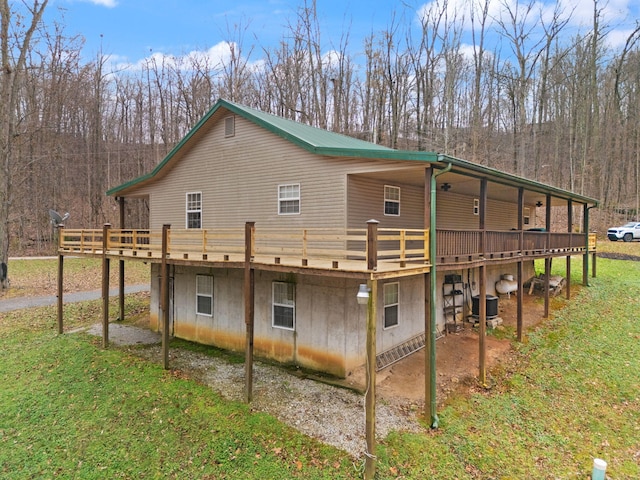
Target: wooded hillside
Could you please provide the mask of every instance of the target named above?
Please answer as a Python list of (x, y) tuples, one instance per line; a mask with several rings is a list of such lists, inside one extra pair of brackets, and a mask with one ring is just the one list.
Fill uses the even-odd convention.
[[(533, 0), (512, 7), (505, 1), (500, 17), (490, 17), (487, 0), (473, 1), (474, 9), (451, 16), (444, 1), (421, 13), (421, 28), (416, 28), (416, 12), (401, 8), (385, 30), (373, 32), (362, 44), (352, 45), (348, 30), (339, 38), (324, 38), (314, 2), (303, 0), (277, 47), (261, 47), (259, 38), (248, 42), (247, 28), (240, 25), (230, 30), (221, 59), (195, 55), (170, 57), (154, 54), (137, 66), (115, 66), (107, 53), (84, 53), (82, 38), (69, 38), (62, 24), (43, 24), (40, 15), (48, 1), (32, 0), (28, 18), (19, 17), (7, 0), (0, 0), (2, 18), (0, 140), (3, 180), (0, 186), (1, 258), (28, 250), (47, 251), (52, 231), (47, 210), (70, 211), (69, 227), (95, 227), (118, 220), (117, 204), (104, 191), (151, 170), (221, 97), (295, 120), (400, 149), (443, 152), (600, 199), (602, 206), (591, 214), (591, 226), (602, 234), (610, 224), (637, 215), (639, 198), (640, 138), (640, 26), (630, 33), (624, 46), (614, 49), (607, 40), (612, 28), (600, 23), (604, 2), (596, 0), (588, 6), (594, 10), (591, 30), (578, 35), (568, 34), (568, 11), (541, 12)], [(472, 24), (472, 48), (462, 42), (463, 22)], [(144, 204), (132, 212), (139, 226), (147, 224)]]

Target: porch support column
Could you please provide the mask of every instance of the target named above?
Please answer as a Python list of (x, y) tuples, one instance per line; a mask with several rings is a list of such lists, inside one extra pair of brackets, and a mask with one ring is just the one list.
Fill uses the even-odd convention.
[[(119, 315), (118, 320), (123, 322), (125, 313), (125, 262), (122, 258), (119, 261)], [(119, 197), (117, 198), (119, 205), (119, 221), (120, 229), (125, 229), (125, 201), (124, 197)]]
[(486, 267), (483, 263), (479, 268), (479, 331), (479, 379), (482, 387), (487, 387), (486, 362), (486, 280)]
[[(430, 340), (431, 336), (431, 326), (434, 322), (432, 316), (434, 311), (431, 307), (435, 281), (433, 277), (435, 270), (434, 266), (436, 259), (432, 254), (431, 248), (432, 240), (435, 236), (435, 232), (431, 227), (431, 180), (433, 173), (433, 167), (425, 168), (424, 189), (424, 229), (428, 230), (429, 240), (428, 262), (431, 264), (430, 272), (424, 274), (424, 315), (425, 349), (426, 349), (424, 370), (425, 374), (425, 409), (424, 416), (427, 417), (428, 413), (427, 409), (430, 402), (431, 394), (431, 385), (432, 379), (429, 373), (431, 366), (431, 352), (432, 348)], [(428, 247), (425, 244), (425, 251)]]
[(544, 318), (549, 318), (550, 302), (549, 294), (550, 282), (551, 264), (552, 260), (551, 253), (551, 195), (547, 194), (546, 198), (545, 215), (546, 242), (545, 249), (545, 271), (544, 294)]
[(378, 283), (374, 278), (368, 281), (370, 291), (369, 295), (367, 311), (367, 334), (366, 341), (367, 363), (367, 375), (365, 405), (365, 419), (366, 441), (367, 448), (365, 460), (365, 480), (372, 480), (375, 478), (376, 464), (376, 444), (375, 439), (376, 397), (376, 338)]
[(523, 263), (524, 241), (523, 222), (524, 200), (524, 187), (518, 187), (518, 215), (517, 228), (519, 232), (519, 249), (520, 255), (517, 264), (517, 341), (521, 343), (523, 332), (523, 297), (524, 293), (523, 282)]
[(480, 382), (483, 387), (487, 386), (486, 375), (486, 281), (486, 270), (485, 259), (486, 237), (486, 217), (487, 195), (487, 179), (482, 177), (480, 185), (480, 199), (479, 222), (479, 227), (481, 231), (481, 241), (480, 250), (483, 262), (479, 268), (480, 283), (479, 308), (479, 320), (480, 324), (479, 331), (479, 376)]
[[(436, 214), (437, 207), (436, 200), (436, 181), (437, 177), (451, 170), (453, 164), (449, 163), (444, 169), (434, 173), (432, 168), (427, 169), (425, 183), (425, 196), (427, 193), (426, 181), (428, 180), (429, 203), (425, 202), (425, 209), (428, 205), (429, 225), (429, 259), (431, 263), (430, 278), (430, 320), (429, 327), (426, 333), (428, 337), (425, 342), (428, 355), (425, 355), (427, 364), (425, 370), (426, 377), (428, 371), (429, 378), (425, 377), (425, 384), (428, 385), (425, 400), (425, 411), (429, 405), (429, 410), (430, 424), (431, 428), (438, 428), (438, 423), (436, 395), (436, 307), (437, 270), (436, 268), (437, 260), (437, 247)], [(439, 156), (439, 159), (444, 160), (444, 158)]]
[(111, 227), (111, 225), (107, 223), (103, 225), (102, 240), (102, 308), (103, 312), (102, 325), (102, 347), (107, 348), (109, 344), (109, 288), (110, 266), (110, 260), (107, 256), (109, 231)]
[[(64, 257), (63, 253), (59, 253), (58, 258), (58, 280), (57, 287), (58, 291), (57, 300), (57, 320), (58, 334), (63, 334), (63, 301)], [(58, 227), (58, 243), (60, 243), (63, 233), (63, 226)], [(58, 249), (60, 247), (58, 244)]]
[[(567, 206), (568, 230), (570, 242), (569, 248), (569, 252), (571, 252), (573, 247), (573, 234), (572, 230), (573, 218), (573, 208), (572, 201), (570, 198), (567, 202)], [(569, 301), (571, 297), (571, 256), (570, 254), (566, 256), (566, 297)]]
[(169, 236), (170, 224), (164, 224), (162, 228), (161, 261), (161, 298), (162, 320), (162, 346), (163, 368), (168, 370), (169, 366), (169, 323), (170, 317), (169, 306), (170, 302), (169, 293), (169, 266), (168, 262), (169, 242)]
[(583, 286), (589, 286), (588, 278), (589, 264), (589, 207), (584, 203), (583, 216), (584, 220), (584, 224), (583, 228), (585, 237), (584, 240), (586, 246), (585, 251), (583, 255)]
[(245, 355), (245, 402), (249, 404), (252, 400), (253, 378), (254, 329), (254, 301), (255, 279), (254, 271), (251, 267), (251, 263), (253, 259), (254, 244), (255, 222), (246, 222), (245, 227), (245, 252), (244, 275), (243, 293), (246, 330)]
[(367, 309), (366, 342), (366, 364), (367, 374), (365, 404), (365, 431), (367, 450), (365, 454), (365, 480), (371, 480), (375, 479), (376, 460), (375, 426), (376, 410), (376, 352), (378, 282), (374, 277), (374, 273), (377, 269), (378, 243), (377, 235), (378, 221), (372, 219), (367, 222), (367, 268), (371, 277), (368, 282), (369, 294)]

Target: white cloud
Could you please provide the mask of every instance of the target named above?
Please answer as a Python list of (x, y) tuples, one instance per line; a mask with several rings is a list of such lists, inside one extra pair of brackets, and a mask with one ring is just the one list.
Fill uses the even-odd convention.
[(99, 6), (103, 6), (109, 8), (113, 8), (117, 6), (117, 0), (81, 0), (87, 3), (91, 3)]

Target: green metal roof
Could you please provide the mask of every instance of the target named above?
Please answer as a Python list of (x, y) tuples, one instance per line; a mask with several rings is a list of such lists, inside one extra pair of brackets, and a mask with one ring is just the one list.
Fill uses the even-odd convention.
[(511, 184), (525, 186), (539, 192), (545, 192), (576, 200), (583, 203), (598, 205), (597, 200), (501, 171), (475, 163), (432, 152), (406, 151), (397, 150), (303, 124), (244, 106), (220, 98), (213, 107), (151, 172), (107, 191), (107, 195), (115, 195), (154, 178), (167, 166), (176, 155), (219, 109), (226, 109), (252, 122), (306, 150), (319, 155), (331, 156), (354, 157), (403, 161), (413, 161), (445, 165), (450, 163), (459, 170), (473, 173)]

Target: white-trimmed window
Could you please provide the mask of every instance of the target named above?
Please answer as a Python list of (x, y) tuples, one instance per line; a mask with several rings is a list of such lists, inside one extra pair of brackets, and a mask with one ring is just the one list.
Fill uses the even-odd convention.
[(384, 215), (395, 216), (400, 216), (400, 188), (395, 186), (385, 185), (384, 188)]
[(300, 184), (287, 184), (278, 186), (278, 215), (300, 214)]
[(202, 228), (202, 192), (188, 192), (186, 195), (186, 229), (197, 229)]
[(530, 223), (531, 210), (530, 207), (523, 207), (523, 224), (525, 225), (529, 225)]
[(475, 198), (474, 197), (473, 204), (473, 215), (477, 216), (479, 215), (480, 207), (480, 203), (479, 199)]
[(196, 313), (199, 315), (213, 316), (213, 276), (207, 275), (196, 275)]
[(273, 282), (272, 299), (272, 323), (273, 327), (295, 330), (295, 284), (284, 282)]
[(383, 290), (384, 296), (384, 329), (399, 325), (399, 283), (395, 282), (384, 284)]

